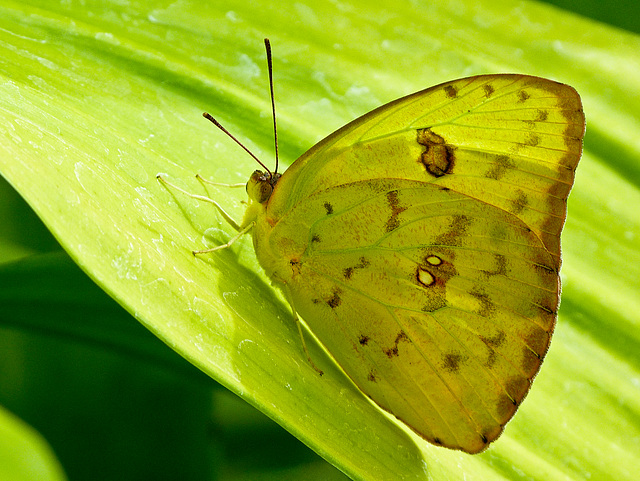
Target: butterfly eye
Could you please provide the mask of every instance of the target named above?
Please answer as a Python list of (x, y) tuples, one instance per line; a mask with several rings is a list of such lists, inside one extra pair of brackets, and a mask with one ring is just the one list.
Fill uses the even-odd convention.
[(259, 195), (256, 199), (258, 202), (262, 203), (266, 202), (270, 198), (273, 191), (273, 187), (269, 181), (265, 179), (258, 184), (259, 190)]

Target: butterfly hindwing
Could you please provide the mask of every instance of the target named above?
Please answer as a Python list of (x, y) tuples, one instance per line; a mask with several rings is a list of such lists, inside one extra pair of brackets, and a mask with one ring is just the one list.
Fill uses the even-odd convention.
[[(286, 282), (294, 304), (307, 324), (356, 384), (377, 403), (432, 442), (476, 453), (497, 437), (525, 395), (547, 349), (558, 299), (557, 278), (552, 259), (538, 238), (516, 217), (496, 208), (437, 185), (406, 181), (377, 180), (337, 186), (308, 199), (290, 212), (266, 239), (276, 257), (287, 260), (294, 273)], [(304, 223), (309, 235), (300, 243), (289, 235)]]

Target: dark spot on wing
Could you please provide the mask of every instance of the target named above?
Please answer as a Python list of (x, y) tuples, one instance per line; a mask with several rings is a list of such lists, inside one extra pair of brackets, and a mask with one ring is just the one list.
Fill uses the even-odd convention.
[(490, 169), (486, 172), (485, 177), (496, 180), (500, 180), (505, 174), (509, 169), (513, 169), (515, 165), (512, 160), (512, 159), (505, 155), (497, 155)]
[(535, 353), (538, 358), (542, 357), (545, 353), (549, 344), (550, 338), (548, 333), (543, 329), (539, 327), (536, 327), (530, 331), (525, 338), (525, 341), (528, 347)]
[(500, 330), (499, 329), (498, 333), (491, 337), (487, 337), (480, 335), (480, 339), (487, 345), (489, 353), (486, 365), (489, 368), (493, 367), (497, 358), (497, 354), (496, 349), (500, 347), (504, 343), (506, 336), (504, 331)]
[(499, 396), (496, 407), (496, 411), (500, 419), (507, 420), (511, 418), (517, 407), (517, 403), (508, 395), (504, 393)]
[(530, 386), (530, 380), (524, 377), (515, 377), (506, 382), (505, 387), (506, 391), (516, 404), (519, 404), (523, 398), (526, 394)]
[(399, 355), (399, 351), (398, 347), (400, 342), (405, 341), (409, 341), (408, 337), (404, 331), (400, 331), (396, 337), (394, 344), (391, 348), (383, 350), (383, 351), (388, 358), (391, 358)]
[(531, 350), (531, 348), (525, 347), (522, 350), (522, 358), (520, 364), (520, 369), (526, 374), (532, 377), (538, 370), (542, 361), (541, 356)]
[(411, 278), (417, 287), (421, 287), (424, 295), (421, 301), (422, 306), (420, 311), (427, 312), (433, 312), (447, 306), (446, 295), (447, 284), (450, 279), (458, 274), (454, 266), (448, 259), (452, 259), (452, 254), (446, 254), (446, 260), (442, 253), (443, 251), (440, 247), (435, 253), (431, 246), (425, 246), (422, 255), (422, 264), (418, 264), (415, 271), (411, 274)]
[(330, 298), (326, 301), (329, 306), (333, 309), (337, 308), (340, 304), (341, 304), (342, 300), (340, 296), (341, 292), (339, 288), (334, 288), (332, 292), (332, 294)]
[(407, 209), (406, 207), (400, 205), (398, 197), (398, 191), (394, 190), (387, 193), (387, 202), (389, 207), (391, 211), (389, 218), (386, 223), (385, 228), (385, 232), (390, 232), (399, 227), (400, 225), (400, 221), (398, 217), (401, 213)]
[(493, 276), (500, 275), (507, 276), (507, 260), (505, 255), (501, 254), (493, 254), (493, 258), (495, 263), (495, 267), (491, 270), (483, 270), (482, 272), (487, 276)]
[(447, 144), (444, 138), (433, 132), (428, 128), (417, 129), (417, 142), (424, 148), (418, 160), (425, 168), (428, 173), (434, 177), (440, 177), (453, 172), (455, 161), (455, 147)]
[(497, 354), (495, 350), (489, 349), (487, 360), (485, 364), (487, 368), (491, 369), (494, 365), (497, 359)]
[(452, 351), (443, 355), (442, 361), (443, 367), (447, 372), (456, 372), (459, 370), (460, 366), (467, 358), (459, 352)]
[(383, 351), (388, 358), (391, 358), (395, 356), (398, 356), (398, 347), (396, 346), (393, 347), (388, 349), (383, 350)]
[(548, 117), (548, 112), (544, 110), (538, 110), (537, 112), (537, 116), (535, 120), (535, 121), (540, 122), (542, 122), (547, 121)]
[(333, 206), (329, 202), (325, 202), (323, 205), (326, 211), (326, 214), (329, 215), (333, 214)]
[(490, 84), (485, 84), (483, 87), (484, 92), (486, 97), (489, 98), (493, 94), (495, 90), (493, 86)]
[(530, 97), (530, 95), (524, 90), (520, 90), (517, 95), (518, 95), (518, 101), (519, 103), (523, 103), (529, 99)]
[(397, 336), (395, 342), (397, 344), (401, 341), (407, 341), (409, 340), (408, 337), (404, 331), (400, 331)]
[(540, 142), (540, 138), (539, 136), (531, 133), (525, 141), (525, 145), (530, 146), (537, 146)]
[(450, 85), (446, 85), (443, 87), (448, 98), (456, 98), (458, 93), (458, 91), (454, 86)]
[(453, 216), (452, 220), (449, 226), (449, 230), (435, 238), (434, 244), (446, 246), (457, 246), (459, 242), (458, 239), (466, 234), (468, 228), (471, 224), (471, 220), (467, 216), (460, 214)]
[(487, 317), (491, 317), (495, 312), (496, 308), (494, 304), (489, 297), (488, 294), (478, 287), (476, 287), (468, 293), (480, 302), (480, 308), (476, 311), (480, 316)]
[(294, 276), (299, 275), (301, 270), (302, 264), (298, 259), (290, 259), (290, 261), (289, 262)]
[(421, 309), (421, 311), (426, 312), (434, 312), (447, 306), (446, 298), (442, 295), (436, 295), (434, 296), (430, 296), (424, 304)]
[(484, 343), (493, 348), (500, 347), (504, 342), (506, 338), (505, 331), (499, 330), (495, 335), (490, 337), (486, 337), (481, 335), (480, 338)]
[(369, 343), (370, 337), (366, 335), (362, 334), (359, 338), (358, 341), (360, 345), (365, 346)]
[(359, 263), (353, 266), (348, 267), (343, 270), (343, 276), (345, 280), (351, 279), (356, 270), (360, 269), (364, 269), (368, 267), (371, 263), (363, 256), (359, 258)]
[(515, 214), (515, 215), (519, 214), (528, 206), (529, 202), (527, 195), (522, 191), (518, 190), (515, 198), (511, 200), (511, 213)]

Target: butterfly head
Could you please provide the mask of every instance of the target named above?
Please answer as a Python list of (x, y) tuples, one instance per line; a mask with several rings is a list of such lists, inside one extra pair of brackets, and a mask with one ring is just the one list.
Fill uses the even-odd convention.
[(246, 185), (247, 194), (250, 200), (262, 204), (268, 201), (279, 178), (282, 175), (278, 173), (264, 172), (257, 169), (251, 176)]

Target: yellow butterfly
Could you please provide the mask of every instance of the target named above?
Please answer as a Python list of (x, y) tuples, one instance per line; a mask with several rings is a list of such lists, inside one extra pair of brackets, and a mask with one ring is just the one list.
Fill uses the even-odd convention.
[(548, 349), (559, 305), (560, 234), (566, 217), (566, 202), (581, 153), (585, 121), (579, 96), (573, 88), (550, 80), (524, 75), (498, 74), (476, 76), (448, 82), (393, 101), (351, 122), (311, 148), (283, 174), (255, 171), (247, 183), (249, 202), (244, 219), (239, 225), (226, 217), (240, 233), (251, 232), (257, 258), (269, 277), (284, 291), (292, 307), (360, 390), (430, 443), (477, 454), (498, 437), (526, 395)]

